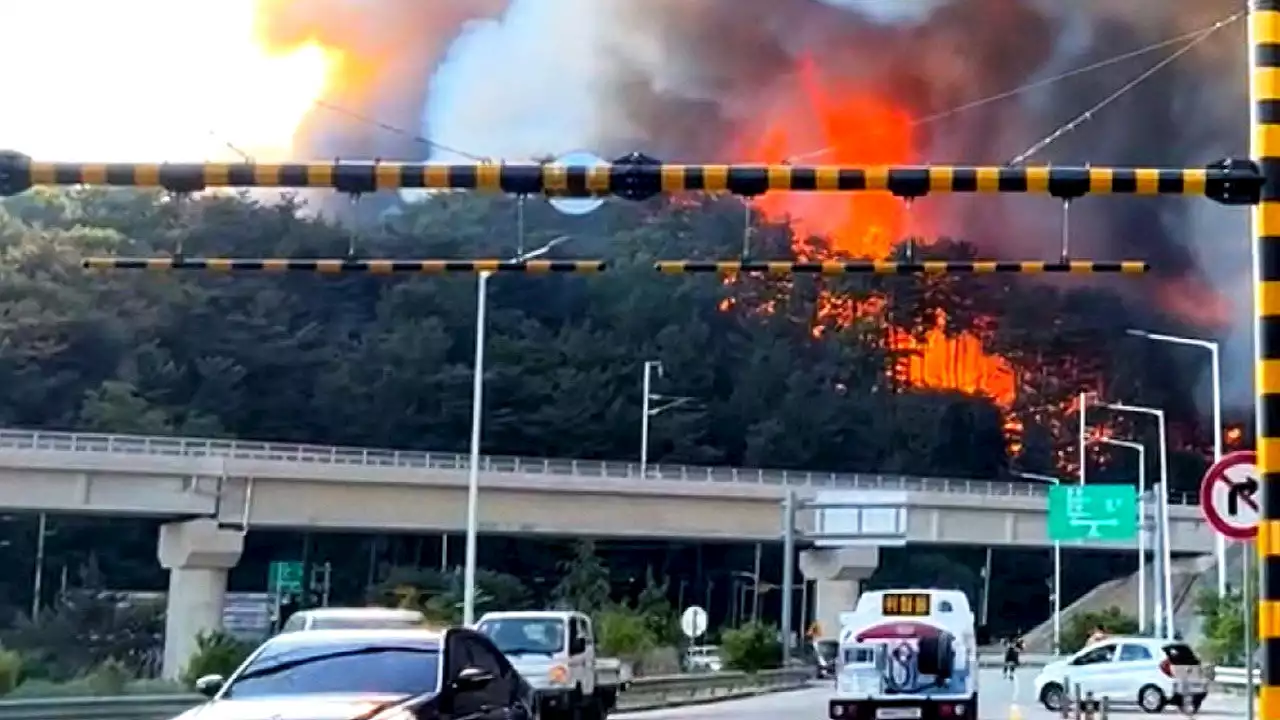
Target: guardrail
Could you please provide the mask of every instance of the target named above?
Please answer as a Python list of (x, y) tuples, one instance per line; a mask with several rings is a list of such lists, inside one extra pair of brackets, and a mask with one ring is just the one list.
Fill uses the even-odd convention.
[[(1214, 668), (1213, 681), (1221, 686), (1242, 689), (1247, 686), (1248, 674), (1246, 669), (1241, 667), (1230, 667), (1220, 666)], [(1255, 687), (1261, 684), (1261, 670), (1255, 667), (1253, 672)]]
[[(468, 469), (469, 459), (466, 454), (179, 437), (121, 435), (0, 429), (0, 449), (166, 456), (212, 457), (281, 462), (434, 469), (459, 471)], [(1033, 482), (931, 478), (855, 473), (819, 473), (803, 471), (649, 464), (643, 477), (653, 480), (895, 490), (973, 494), (1002, 497), (1037, 497), (1047, 495), (1047, 485)], [(480, 468), (483, 472), (535, 475), (553, 475), (630, 480), (643, 478), (636, 463), (591, 460), (482, 456)], [(1198, 496), (1186, 493), (1170, 493), (1171, 503), (1182, 505), (1198, 505)]]
[[(634, 680), (619, 698), (619, 709), (625, 711), (693, 704), (754, 694), (803, 687), (812, 676), (812, 672), (805, 668), (769, 671), (751, 674), (737, 672), (648, 677)], [(203, 696), (192, 694), (173, 694), (169, 695), (150, 695), (10, 700), (0, 700), (0, 720), (165, 720), (172, 718), (205, 701)]]

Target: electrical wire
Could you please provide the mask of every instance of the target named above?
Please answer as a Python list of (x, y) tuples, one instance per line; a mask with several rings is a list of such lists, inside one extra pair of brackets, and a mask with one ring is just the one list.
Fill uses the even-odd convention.
[[(1245, 12), (1237, 12), (1208, 26), (1182, 34), (1005, 91), (973, 100), (943, 111), (913, 120), (909, 126), (913, 128), (931, 124), (971, 110), (1009, 99), (1120, 63), (1150, 54), (1174, 45), (1183, 44), (1179, 49), (1077, 117), (1011, 160), (1010, 165), (1018, 164), (1086, 121), (1103, 108), (1140, 84), (1220, 30), (1245, 16)], [(408, 139), (414, 142), (479, 163), (494, 163), (495, 159), (459, 149), (319, 98), (312, 105), (350, 119)], [(835, 145), (788, 157), (785, 162), (794, 163), (813, 159), (837, 150)], [(223, 140), (224, 145), (247, 162), (254, 162), (252, 157), (229, 141)], [(210, 130), (209, 135), (219, 138), (215, 131)]]
[(1088, 120), (1107, 106), (1138, 86), (1209, 38), (1218, 31), (1244, 17), (1245, 12), (1238, 12), (1200, 31), (1197, 36), (1175, 51), (1074, 118), (1031, 146), (1009, 161), (1008, 165), (1018, 165)]
[(488, 164), (494, 162), (493, 158), (467, 152), (430, 139), (424, 136), (364, 115), (350, 109), (342, 107), (321, 99), (314, 102), (314, 106), (345, 116), (351, 119), (409, 139), (415, 142), (480, 163)]
[[(1245, 13), (1237, 12), (1210, 25), (1191, 31), (1136, 49), (1016, 87), (1005, 91), (966, 102), (946, 110), (913, 120), (909, 125), (913, 128), (931, 124), (965, 112), (1019, 96), (1079, 76), (1087, 74), (1133, 59), (1145, 56), (1172, 46), (1188, 43), (1198, 44), (1209, 35), (1243, 17)], [(801, 162), (823, 156), (836, 150), (836, 145), (789, 157), (787, 163)], [(1179, 52), (1188, 51), (1185, 45)], [(1165, 64), (1172, 61), (1167, 58)]]

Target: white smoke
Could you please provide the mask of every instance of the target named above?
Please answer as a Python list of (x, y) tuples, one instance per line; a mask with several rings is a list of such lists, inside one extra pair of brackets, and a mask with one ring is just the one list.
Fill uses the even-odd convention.
[(518, 160), (561, 154), (590, 142), (600, 124), (596, 100), (605, 90), (597, 64), (590, 60), (602, 47), (597, 32), (602, 26), (604, 4), (598, 0), (515, 0), (499, 18), (469, 22), (450, 48), (431, 81), (425, 116), (427, 135), (442, 145), (484, 157)]

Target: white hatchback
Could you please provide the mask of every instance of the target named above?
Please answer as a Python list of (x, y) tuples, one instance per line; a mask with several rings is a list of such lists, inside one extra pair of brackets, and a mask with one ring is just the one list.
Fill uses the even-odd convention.
[(1183, 642), (1141, 637), (1109, 637), (1079, 651), (1071, 657), (1047, 665), (1035, 679), (1037, 698), (1051, 711), (1060, 711), (1072, 687), (1078, 687), (1082, 696), (1089, 693), (1099, 699), (1106, 697), (1111, 703), (1136, 704), (1146, 713), (1159, 713), (1170, 703), (1182, 707), (1184, 699), (1198, 711), (1208, 691), (1209, 675), (1192, 648)]

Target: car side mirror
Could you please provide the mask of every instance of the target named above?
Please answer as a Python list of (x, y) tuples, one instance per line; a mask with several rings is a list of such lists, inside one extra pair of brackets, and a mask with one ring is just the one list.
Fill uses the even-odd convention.
[(493, 674), (482, 668), (473, 666), (469, 666), (460, 671), (456, 677), (453, 684), (456, 690), (460, 692), (474, 691), (484, 688), (495, 679)]
[(221, 690), (225, 683), (225, 679), (222, 675), (214, 674), (210, 674), (198, 678), (195, 683), (195, 690), (200, 694), (206, 697), (212, 698)]
[(587, 652), (588, 645), (585, 638), (575, 638), (570, 647), (570, 654), (577, 655)]

